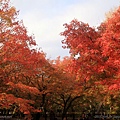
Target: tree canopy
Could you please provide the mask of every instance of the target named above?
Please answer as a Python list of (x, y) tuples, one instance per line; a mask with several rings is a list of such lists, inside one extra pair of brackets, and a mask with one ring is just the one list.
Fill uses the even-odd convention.
[(90, 112), (94, 113), (96, 111), (98, 114), (101, 110), (101, 109), (108, 113), (120, 113), (120, 106), (119, 108), (120, 100), (119, 98), (120, 94), (119, 90), (120, 88), (120, 7), (116, 10), (102, 23), (96, 28), (90, 27), (88, 23), (81, 22), (76, 19), (72, 20), (69, 24), (64, 24), (65, 30), (60, 34), (64, 37), (63, 44), (63, 48), (66, 48), (70, 50), (70, 56), (66, 56), (61, 61), (60, 56), (54, 60), (47, 59), (44, 52), (37, 49), (36, 44), (37, 46), (34, 36), (28, 34), (27, 30), (22, 21), (17, 20), (18, 13), (15, 8), (16, 7), (10, 6), (10, 0), (0, 0), (0, 84), (0, 109), (7, 109), (12, 110), (14, 114), (19, 113), (28, 114), (27, 119), (31, 119), (33, 113), (42, 112), (46, 116), (48, 111), (53, 110), (57, 112), (61, 111), (62, 116), (62, 120), (63, 120), (67, 113), (77, 111), (81, 113), (85, 111), (88, 113)]

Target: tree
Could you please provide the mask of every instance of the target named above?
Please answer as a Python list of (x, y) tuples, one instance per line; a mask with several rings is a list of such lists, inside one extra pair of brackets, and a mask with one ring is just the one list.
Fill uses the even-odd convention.
[[(108, 82), (113, 83), (110, 85), (114, 85), (118, 83), (119, 83), (120, 79), (120, 53), (119, 55), (120, 51), (120, 46), (119, 42), (120, 42), (119, 35), (120, 19), (119, 21), (120, 17), (120, 14), (119, 16), (120, 11), (120, 7), (117, 7), (119, 8), (115, 11), (113, 13), (110, 18), (107, 19), (104, 23), (104, 25), (102, 23), (100, 27), (102, 28), (104, 26), (104, 30), (105, 29), (102, 34), (101, 38), (98, 39), (97, 44), (100, 44), (102, 52), (102, 56), (107, 59), (105, 59), (103, 71), (105, 71), (105, 74), (109, 76), (109, 78), (105, 80), (108, 84)], [(117, 85), (116, 88), (119, 88), (119, 85)]]
[[(52, 107), (56, 112), (56, 110), (61, 111), (60, 115), (62, 115), (62, 120), (66, 117), (67, 117), (67, 113), (70, 112), (68, 113), (73, 113), (73, 115), (75, 110), (74, 108), (76, 104), (77, 103), (75, 103), (77, 99), (82, 98), (83, 94), (83, 91), (82, 86), (80, 89), (79, 83), (80, 82), (76, 81), (76, 77), (73, 71), (71, 71), (72, 66), (71, 65), (72, 59), (68, 57), (66, 57), (62, 60), (61, 61), (59, 56), (57, 59), (52, 62), (55, 64), (53, 64), (55, 71), (55, 75), (54, 79), (56, 77), (54, 84), (54, 88), (50, 101), (52, 103)], [(74, 116), (73, 117), (74, 119)]]
[[(120, 18), (120, 6), (112, 15), (112, 16), (105, 21), (97, 28), (90, 27), (88, 24), (74, 20), (72, 20), (70, 24), (64, 24), (65, 28), (65, 31), (60, 34), (66, 37), (65, 38), (61, 43), (66, 44), (62, 47), (70, 49), (70, 53), (73, 59), (72, 65), (70, 66), (73, 66), (72, 70), (75, 71), (76, 75), (76, 79), (86, 88), (84, 89), (90, 88), (89, 90), (94, 87), (91, 86), (102, 86), (102, 90), (104, 94), (103, 98), (106, 99), (105, 95), (109, 93), (105, 90), (107, 89), (112, 95), (111, 89), (114, 89), (119, 90), (120, 74), (120, 47), (119, 41), (120, 42), (119, 36)], [(77, 55), (78, 57), (75, 56)]]
[[(30, 94), (37, 95), (35, 94), (40, 94), (39, 90), (30, 84), (38, 73), (39, 75), (41, 71), (41, 67), (45, 65), (46, 61), (44, 53), (40, 51), (35, 48), (36, 44), (35, 40), (34, 40), (33, 36), (29, 36), (27, 35), (27, 31), (25, 27), (22, 22), (23, 21), (17, 21), (17, 18), (18, 12), (16, 12), (15, 8), (10, 6), (9, 4), (10, 0), (1, 0), (0, 3), (1, 6), (0, 11), (0, 79), (1, 83), (0, 88), (0, 96), (4, 99), (0, 99), (0, 102), (1, 108), (10, 108), (10, 106), (15, 104), (17, 105), (19, 110), (23, 113), (30, 114), (30, 112), (35, 111), (35, 109), (32, 104), (35, 102), (30, 100)], [(4, 100), (7, 96), (9, 98), (6, 102), (7, 106), (3, 105)]]
[[(104, 23), (102, 23), (98, 29), (97, 29), (89, 27), (89, 25), (82, 22), (78, 22), (77, 20), (73, 20), (70, 24), (65, 24), (65, 26), (66, 30), (60, 34), (66, 37), (65, 38), (63, 41), (63, 43), (67, 46), (63, 46), (69, 48), (70, 50), (71, 55), (73, 55), (74, 62), (76, 68), (78, 73), (79, 72), (82, 76), (80, 77), (81, 81), (82, 79), (86, 81), (91, 79), (91, 77), (99, 76), (99, 79), (101, 79), (105, 82), (106, 81), (110, 82), (117, 81), (119, 82), (119, 73), (120, 68), (119, 61), (120, 57), (119, 52), (120, 47), (119, 44), (119, 14), (120, 8), (118, 8), (118, 10), (114, 12), (110, 19), (109, 17)], [(76, 55), (77, 55), (79, 54), (79, 56), (76, 60), (74, 57)]]

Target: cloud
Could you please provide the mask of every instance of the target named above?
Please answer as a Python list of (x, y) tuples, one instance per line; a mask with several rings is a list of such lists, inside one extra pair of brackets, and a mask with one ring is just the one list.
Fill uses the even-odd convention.
[(35, 34), (35, 38), (40, 48), (41, 46), (42, 48), (45, 53), (47, 53), (47, 57), (50, 57), (54, 59), (59, 55), (63, 57), (64, 56), (68, 55), (68, 50), (63, 50), (62, 47), (61, 40), (64, 38), (59, 35), (64, 29), (63, 25), (64, 23), (68, 23), (75, 18), (86, 23), (88, 23), (92, 26), (94, 26), (98, 25), (103, 21), (105, 17), (105, 13), (110, 10), (110, 9), (115, 7), (119, 4), (119, 0), (105, 0), (107, 1), (101, 0), (74, 0), (74, 3), (73, 0), (47, 0), (36, 0), (34, 3), (34, 0), (25, 0), (27, 1), (21, 0), (11, 0), (20, 11), (20, 18), (23, 19), (24, 23), (24, 24), (27, 28), (29, 32)]

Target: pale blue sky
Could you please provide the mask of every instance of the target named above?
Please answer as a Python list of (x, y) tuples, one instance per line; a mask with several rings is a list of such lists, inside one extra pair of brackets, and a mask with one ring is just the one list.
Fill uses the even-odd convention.
[(64, 50), (62, 47), (61, 40), (64, 38), (59, 35), (64, 29), (63, 25), (64, 23), (68, 23), (75, 18), (81, 21), (88, 23), (92, 26), (96, 26), (100, 24), (104, 19), (105, 17), (105, 13), (106, 13), (110, 10), (120, 5), (120, 0), (11, 0), (12, 4), (15, 6), (17, 10), (20, 10), (19, 15), (20, 16), (18, 16), (20, 20), (23, 20), (24, 24), (27, 28), (30, 34), (34, 34), (35, 35), (35, 39), (39, 47), (47, 54), (47, 58), (55, 59), (58, 55), (59, 56), (63, 57), (69, 55), (68, 52), (68, 50)]

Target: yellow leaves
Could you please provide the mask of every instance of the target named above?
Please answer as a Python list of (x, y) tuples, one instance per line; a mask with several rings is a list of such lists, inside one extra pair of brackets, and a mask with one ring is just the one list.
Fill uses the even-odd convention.
[(17, 12), (16, 11), (15, 7), (11, 7), (8, 12), (9, 14), (9, 16), (15, 16), (13, 15)]
[(10, 7), (8, 3), (9, 3), (9, 0), (1, 0), (0, 2), (1, 6), (0, 11), (0, 17), (1, 21), (4, 21), (5, 23), (5, 20), (8, 25), (12, 25), (12, 21), (14, 21), (14, 17), (17, 12), (16, 11), (15, 7)]

